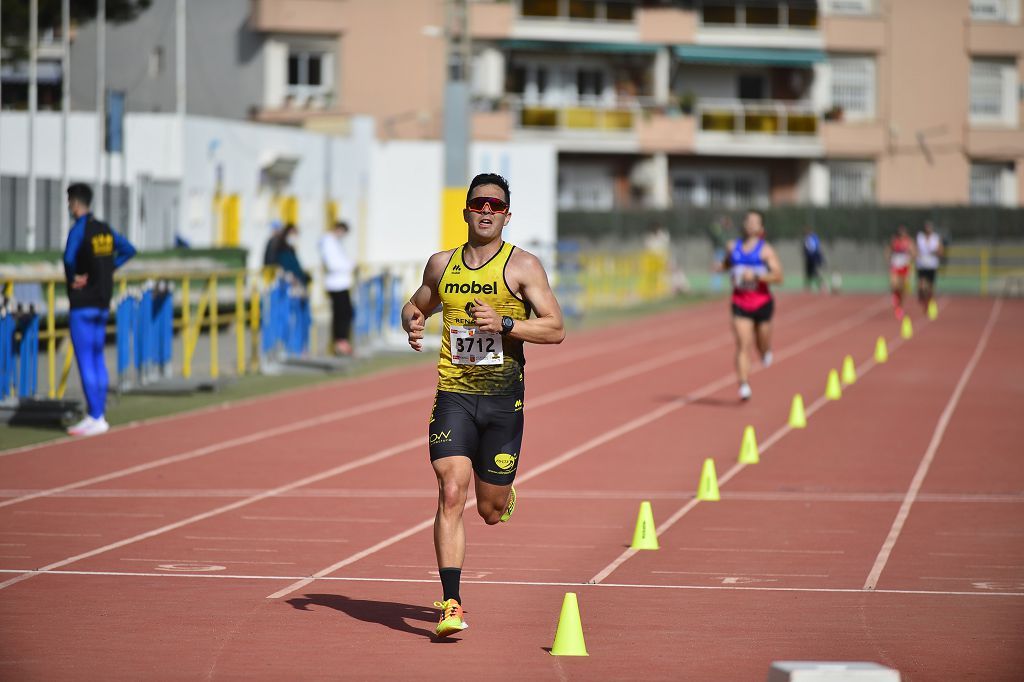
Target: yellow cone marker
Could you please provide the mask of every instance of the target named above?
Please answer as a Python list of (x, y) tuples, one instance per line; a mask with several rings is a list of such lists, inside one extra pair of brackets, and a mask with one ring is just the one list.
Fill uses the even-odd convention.
[(720, 497), (715, 467), (713, 459), (707, 458), (704, 462), (698, 489), (697, 499), (703, 501), (719, 501)]
[(826, 398), (833, 401), (841, 399), (842, 393), (838, 372), (834, 369), (831, 369), (828, 375), (825, 394)]
[(887, 346), (884, 337), (879, 336), (876, 342), (874, 357), (876, 363), (881, 364), (887, 362), (888, 356)]
[(904, 317), (902, 321), (901, 328), (901, 337), (906, 340), (912, 339), (913, 334), (913, 327), (911, 321), (909, 317)]
[(856, 368), (852, 356), (846, 355), (843, 362), (841, 373), (841, 378), (842, 384), (848, 386), (853, 384), (857, 381)]
[(747, 425), (744, 430), (738, 460), (742, 464), (755, 464), (759, 462), (759, 455), (755, 432), (753, 426)]
[(936, 301), (933, 299), (929, 301), (927, 309), (927, 318), (931, 321), (937, 320), (938, 314), (938, 309)]
[(556, 656), (588, 656), (585, 643), (576, 593), (570, 592), (565, 594), (554, 640), (550, 654)]
[(637, 550), (657, 550), (659, 547), (653, 516), (651, 505), (649, 501), (643, 501), (640, 506), (634, 535), (631, 548)]
[(789, 428), (798, 429), (806, 428), (807, 423), (802, 395), (798, 393), (793, 398), (789, 418)]

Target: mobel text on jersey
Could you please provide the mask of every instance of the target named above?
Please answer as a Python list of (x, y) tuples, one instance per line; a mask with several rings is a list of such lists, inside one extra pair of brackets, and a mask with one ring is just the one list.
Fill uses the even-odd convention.
[(477, 281), (459, 283), (451, 282), (445, 284), (444, 289), (444, 293), (451, 294), (482, 294), (491, 295), (499, 293), (496, 281), (480, 285)]

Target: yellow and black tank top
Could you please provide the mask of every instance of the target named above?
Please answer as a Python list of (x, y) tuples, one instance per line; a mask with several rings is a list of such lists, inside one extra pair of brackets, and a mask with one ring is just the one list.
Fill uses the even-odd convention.
[(465, 244), (454, 251), (439, 281), (438, 290), (442, 303), (443, 328), (438, 366), (438, 390), (481, 395), (513, 395), (522, 389), (525, 360), (522, 341), (500, 336), (504, 357), (502, 364), (486, 365), (453, 364), (452, 360), (451, 329), (455, 326), (473, 327), (473, 321), (467, 310), (477, 297), (493, 308), (499, 316), (508, 316), (518, 321), (527, 319), (530, 311), (527, 303), (510, 291), (505, 278), (505, 269), (516, 246), (503, 242), (497, 253), (476, 270), (466, 265), (463, 255)]

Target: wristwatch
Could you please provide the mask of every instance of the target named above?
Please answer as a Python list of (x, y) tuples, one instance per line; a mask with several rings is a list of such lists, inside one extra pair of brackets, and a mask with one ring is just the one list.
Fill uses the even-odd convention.
[(515, 324), (515, 320), (511, 317), (507, 316), (503, 316), (501, 322), (501, 330), (500, 334), (504, 336), (511, 332)]

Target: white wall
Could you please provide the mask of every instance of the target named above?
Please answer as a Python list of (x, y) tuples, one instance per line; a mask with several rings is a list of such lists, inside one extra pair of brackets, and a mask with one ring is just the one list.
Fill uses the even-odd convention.
[[(315, 270), (318, 262), (316, 246), (324, 226), (325, 203), (329, 198), (340, 202), (340, 212), (353, 228), (353, 240), (359, 259), (369, 263), (422, 262), (439, 248), (443, 149), (441, 141), (376, 141), (372, 119), (355, 117), (349, 137), (332, 137), (295, 128), (200, 117), (187, 117), (183, 144), (175, 116), (167, 114), (129, 114), (126, 118), (126, 178), (122, 178), (119, 154), (111, 160), (111, 180), (135, 185), (140, 175), (173, 182), (184, 178), (185, 198), (178, 232), (195, 247), (210, 246), (216, 240), (213, 204), (219, 168), (223, 192), (241, 195), (241, 245), (249, 250), (249, 267), (259, 266), (272, 221), (277, 217), (271, 189), (261, 185), (260, 170), (277, 156), (294, 156), (300, 160), (282, 194), (298, 196), (300, 206), (299, 257), (304, 266)], [(530, 243), (555, 241), (557, 152), (552, 145), (532, 143), (479, 143), (471, 146), (469, 179), (478, 172), (498, 172), (510, 179), (514, 214), (505, 238), (529, 249)], [(94, 181), (96, 146), (94, 119), (91, 113), (73, 113), (70, 124), (69, 168), (71, 180)], [(27, 167), (27, 115), (5, 112), (0, 119), (0, 172), (6, 175), (24, 175)], [(39, 177), (60, 178), (60, 114), (44, 113), (37, 117), (35, 165)], [(133, 226), (117, 226), (128, 235)]]

